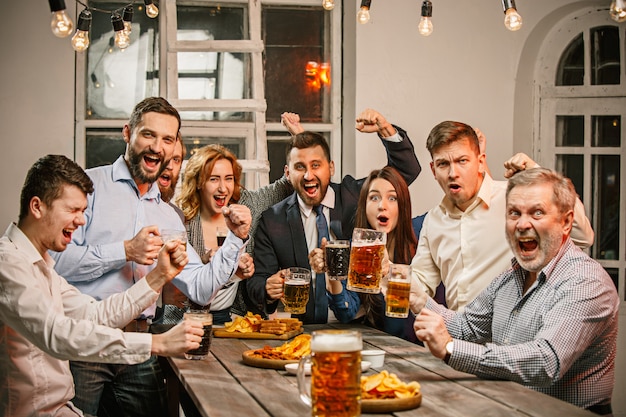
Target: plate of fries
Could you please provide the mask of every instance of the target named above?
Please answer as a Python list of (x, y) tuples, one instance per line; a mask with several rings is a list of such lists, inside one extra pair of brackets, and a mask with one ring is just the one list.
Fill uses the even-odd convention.
[(415, 381), (407, 383), (400, 380), (396, 375), (385, 370), (381, 372), (370, 376), (362, 376), (361, 381), (362, 396), (361, 409), (363, 413), (385, 413), (412, 409), (418, 407), (421, 403), (422, 398), (419, 383)]
[(284, 369), (285, 364), (292, 363), (297, 363), (304, 356), (311, 353), (310, 343), (311, 336), (308, 334), (301, 334), (292, 340), (277, 347), (266, 346), (261, 349), (250, 350), (243, 352), (242, 357), (244, 363), (248, 365), (262, 368), (279, 369)]
[(296, 318), (281, 318), (270, 320), (263, 320), (260, 315), (247, 312), (245, 316), (241, 317), (237, 317), (231, 322), (225, 323), (224, 327), (214, 330), (214, 337), (246, 338), (257, 339), (272, 339), (287, 340), (303, 332), (302, 322)]

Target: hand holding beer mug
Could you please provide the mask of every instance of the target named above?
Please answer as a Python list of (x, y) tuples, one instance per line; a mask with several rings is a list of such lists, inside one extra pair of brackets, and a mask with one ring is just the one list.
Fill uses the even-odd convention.
[(326, 270), (329, 280), (347, 280), (350, 256), (350, 242), (347, 240), (334, 240), (327, 243), (325, 247), (325, 258)]
[[(303, 357), (299, 363), (297, 377), (301, 401), (312, 406), (312, 416), (347, 417), (359, 416), (361, 412), (361, 361), (362, 339), (361, 332), (354, 330), (321, 330), (311, 332), (311, 355)], [(311, 383), (309, 389), (305, 381), (305, 366), (311, 362)]]
[(355, 228), (353, 234), (350, 255), (347, 289), (358, 292), (369, 293), (375, 294), (380, 292), (380, 283), (382, 276), (382, 264), (384, 256), (387, 234), (383, 232), (370, 229)]
[(309, 299), (309, 295), (311, 279), (311, 272), (309, 269), (294, 267), (292, 267), (285, 270), (285, 274), (283, 288), (283, 296), (281, 300), (284, 306), (284, 311), (296, 314), (304, 314), (306, 311), (306, 306)]
[(191, 350), (185, 353), (185, 358), (188, 359), (200, 360), (205, 359), (208, 355), (211, 343), (213, 333), (212, 332), (212, 314), (207, 310), (190, 310), (184, 313), (184, 320), (192, 320), (202, 322), (204, 333), (198, 349)]
[(386, 316), (391, 317), (404, 318), (408, 317), (409, 309), (409, 301), (411, 289), (411, 274), (410, 265), (400, 264), (391, 264), (387, 279), (388, 283), (385, 297), (386, 307)]

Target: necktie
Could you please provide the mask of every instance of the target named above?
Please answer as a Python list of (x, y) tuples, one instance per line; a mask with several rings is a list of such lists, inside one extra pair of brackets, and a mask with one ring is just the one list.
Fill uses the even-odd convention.
[[(328, 302), (326, 294), (325, 273), (321, 272), (316, 275), (315, 295), (315, 304), (314, 317), (315, 323), (326, 323), (328, 319)], [(312, 207), (316, 213), (316, 223), (318, 234), (318, 247), (321, 247), (321, 242), (324, 237), (329, 241), (329, 231), (327, 222), (323, 212), (323, 205), (319, 205)]]

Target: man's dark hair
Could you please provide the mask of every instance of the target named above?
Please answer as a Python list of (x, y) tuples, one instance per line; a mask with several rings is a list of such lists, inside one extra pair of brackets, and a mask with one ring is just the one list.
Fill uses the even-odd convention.
[(178, 130), (180, 130), (181, 120), (179, 113), (168, 101), (161, 97), (149, 97), (136, 104), (131, 114), (128, 125), (132, 132), (141, 121), (144, 113), (152, 112), (174, 116), (178, 121)]
[(64, 185), (73, 185), (77, 187), (87, 195), (93, 192), (93, 182), (80, 166), (68, 158), (62, 155), (46, 155), (34, 163), (27, 173), (23, 187), (21, 191), (19, 221), (23, 220), (28, 215), (30, 202), (33, 197), (37, 196), (48, 206), (61, 196)]
[(332, 161), (331, 160), (330, 153), (330, 149), (325, 137), (318, 133), (306, 131), (293, 136), (289, 142), (286, 148), (286, 160), (289, 164), (290, 153), (293, 148), (301, 149), (305, 149), (310, 148), (317, 146), (321, 146), (328, 162)]

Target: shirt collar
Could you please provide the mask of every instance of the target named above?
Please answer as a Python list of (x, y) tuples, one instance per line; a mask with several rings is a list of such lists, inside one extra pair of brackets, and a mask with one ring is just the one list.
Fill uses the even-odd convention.
[(494, 181), (490, 175), (485, 172), (483, 180), (478, 192), (477, 196), (470, 206), (463, 212), (445, 195), (442, 199), (440, 206), (444, 212), (456, 218), (461, 217), (462, 214), (470, 212), (480, 205), (484, 204), (488, 210), (490, 206), (493, 193), (493, 190)]
[[(112, 178), (114, 182), (120, 181), (129, 183), (137, 193), (139, 196), (139, 191), (134, 179), (132, 176), (124, 158), (122, 154), (112, 165)], [(148, 191), (142, 198), (151, 199), (155, 199), (160, 203), (161, 197), (160, 190), (156, 181), (151, 184), (151, 185)]]
[(50, 255), (46, 252), (43, 258), (30, 240), (15, 223), (11, 223), (5, 233), (8, 238), (19, 251), (26, 255), (28, 262), (34, 264), (42, 261), (46, 263), (50, 268), (54, 267), (55, 262)]
[[(326, 193), (323, 199), (320, 204), (330, 209), (334, 209), (335, 203), (335, 192), (333, 188), (329, 185), (327, 189)], [(304, 203), (304, 202), (296, 192), (299, 207), (302, 214), (304, 214), (307, 218), (311, 213), (313, 207)]]

